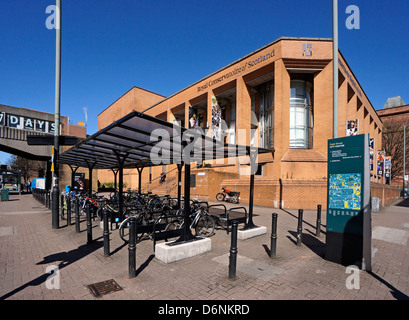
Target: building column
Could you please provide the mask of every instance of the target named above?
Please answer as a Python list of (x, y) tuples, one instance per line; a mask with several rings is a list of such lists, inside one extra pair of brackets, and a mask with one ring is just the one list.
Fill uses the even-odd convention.
[(184, 127), (188, 129), (189, 127), (189, 109), (191, 106), (190, 102), (188, 101), (186, 101), (185, 106), (185, 120)]
[[(251, 134), (251, 96), (249, 87), (246, 84), (242, 76), (237, 78), (236, 87), (236, 144), (244, 146), (250, 146)], [(238, 157), (237, 164), (237, 172), (241, 173), (245, 172), (242, 170), (249, 170), (250, 168), (247, 163), (241, 168), (242, 157)]]
[(274, 122), (274, 150), (273, 178), (281, 179), (281, 160), (284, 154), (288, 151), (289, 147), (290, 125), (290, 76), (282, 60), (276, 60), (274, 68), (274, 87), (275, 93), (274, 95), (275, 99), (274, 104), (275, 108), (274, 113), (275, 113)]

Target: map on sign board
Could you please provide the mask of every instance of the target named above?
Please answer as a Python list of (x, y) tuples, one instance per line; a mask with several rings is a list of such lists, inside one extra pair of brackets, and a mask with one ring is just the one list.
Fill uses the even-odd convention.
[(330, 174), (329, 181), (329, 208), (336, 209), (340, 209), (361, 210), (361, 173), (349, 173), (347, 174)]

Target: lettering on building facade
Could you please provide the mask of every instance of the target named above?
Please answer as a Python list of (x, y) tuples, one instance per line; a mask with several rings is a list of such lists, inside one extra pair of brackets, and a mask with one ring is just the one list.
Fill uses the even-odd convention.
[(8, 114), (4, 112), (0, 112), (0, 126), (4, 126), (12, 128), (30, 130), (45, 133), (49, 133), (54, 134), (55, 123), (50, 121), (34, 118), (12, 114)]

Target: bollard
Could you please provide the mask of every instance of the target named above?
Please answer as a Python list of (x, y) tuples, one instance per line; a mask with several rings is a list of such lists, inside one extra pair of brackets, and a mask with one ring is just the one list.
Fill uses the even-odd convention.
[(233, 220), (232, 225), (232, 229), (230, 253), (229, 262), (229, 279), (234, 280), (236, 279), (236, 273), (237, 255), (238, 251), (237, 246), (237, 240), (238, 222)]
[(67, 225), (70, 226), (71, 224), (71, 198), (70, 196), (66, 196), (67, 212)]
[(87, 228), (87, 244), (90, 244), (92, 241), (92, 226), (91, 215), (90, 208), (90, 204), (87, 200), (86, 205), (86, 210)]
[(109, 233), (108, 214), (106, 209), (104, 206), (103, 211), (103, 231), (104, 249), (104, 256), (106, 257), (110, 256), (110, 245), (109, 241), (110, 241), (109, 237), (110, 231)]
[(297, 246), (301, 246), (302, 242), (302, 227), (303, 213), (303, 209), (299, 209), (298, 221), (297, 234)]
[(79, 233), (80, 231), (80, 225), (79, 208), (79, 199), (77, 196), (75, 199), (75, 216), (76, 220), (75, 222), (76, 228), (76, 232)]
[(273, 213), (272, 216), (272, 228), (271, 239), (270, 258), (274, 258), (276, 257), (276, 253), (277, 235), (277, 219), (278, 215), (277, 213)]
[(48, 206), (52, 211), (52, 228), (54, 229), (58, 229), (59, 227), (59, 215), (60, 217), (59, 202), (60, 198), (59, 196), (58, 189), (54, 186), (51, 194), (52, 198), (50, 197), (50, 193), (47, 193), (49, 197)]
[(135, 256), (136, 250), (136, 222), (135, 218), (131, 218), (130, 220), (129, 233), (129, 244), (128, 248), (129, 258), (129, 278), (134, 278), (136, 275), (136, 254)]
[(65, 212), (64, 204), (64, 200), (65, 196), (62, 194), (61, 193), (60, 203), (61, 217), (63, 217)]
[[(53, 205), (52, 201), (52, 197), (53, 195), (53, 199), (58, 199), (58, 194), (56, 190), (53, 190), (53, 194), (52, 195), (51, 191), (47, 191), (46, 198), (47, 205), (46, 203), (46, 205), (48, 209), (52, 209), (52, 205)], [(57, 198), (54, 198), (55, 197)], [(57, 211), (58, 213), (58, 210)]]
[(317, 213), (316, 230), (316, 236), (319, 237), (320, 237), (320, 233), (321, 219), (321, 205), (319, 205), (321, 204), (317, 205)]

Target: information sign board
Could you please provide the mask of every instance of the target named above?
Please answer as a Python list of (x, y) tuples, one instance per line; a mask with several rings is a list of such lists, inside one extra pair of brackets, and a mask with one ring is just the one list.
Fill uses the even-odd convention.
[(365, 270), (371, 270), (371, 226), (370, 193), (370, 173), (369, 140), (369, 134), (360, 135), (333, 139), (328, 141), (328, 170), (327, 203), (326, 259), (335, 262), (346, 265), (356, 265)]

